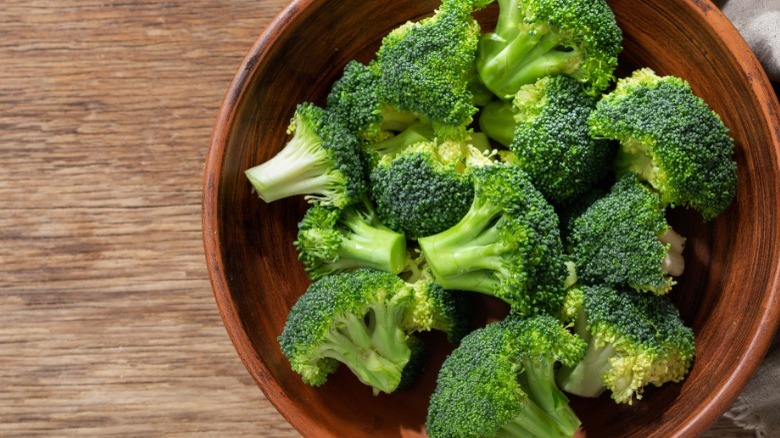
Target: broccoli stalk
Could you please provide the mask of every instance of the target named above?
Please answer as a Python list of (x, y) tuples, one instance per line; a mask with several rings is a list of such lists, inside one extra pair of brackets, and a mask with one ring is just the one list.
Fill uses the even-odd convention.
[(341, 272), (361, 268), (369, 268), (397, 274), (401, 272), (405, 265), (406, 253), (406, 238), (380, 224), (369, 203), (364, 203), (362, 207), (354, 205), (341, 210), (332, 207), (320, 206), (311, 206), (300, 223), (297, 239), (294, 244), (307, 272), (312, 280), (337, 272)]
[(312, 104), (305, 103), (298, 106), (288, 128), (288, 134), (292, 134), (292, 138), (287, 142), (283, 149), (270, 159), (245, 171), (246, 175), (256, 192), (264, 201), (269, 202), (292, 196), (303, 195), (311, 202), (342, 207), (355, 202), (365, 193), (366, 185), (357, 138), (348, 131), (335, 116)]
[(502, 99), (511, 99), (522, 85), (529, 84), (544, 76), (559, 74), (569, 75), (586, 84), (590, 93), (596, 96), (610, 84), (617, 61), (617, 55), (621, 50), (622, 33), (616, 22), (614, 14), (604, 0), (576, 0), (564, 2), (548, 0), (499, 0), (499, 14), (495, 31), (482, 35), (478, 47), (477, 66), (479, 74), (486, 86)]
[(407, 336), (400, 325), (406, 310), (405, 306), (392, 303), (381, 302), (369, 305), (367, 313), (368, 321), (363, 317), (347, 314), (337, 319), (333, 323), (338, 329), (328, 332), (324, 342), (320, 347), (320, 354), (346, 364), (359, 380), (375, 389), (375, 393), (382, 391), (388, 393), (393, 392), (402, 380), (403, 371), (411, 356), (411, 349), (407, 343)]

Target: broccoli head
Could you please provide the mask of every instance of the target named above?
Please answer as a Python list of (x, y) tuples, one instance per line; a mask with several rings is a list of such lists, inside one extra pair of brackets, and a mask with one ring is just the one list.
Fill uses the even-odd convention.
[(528, 173), (535, 187), (554, 205), (563, 205), (585, 193), (612, 171), (613, 147), (608, 141), (592, 139), (589, 134), (587, 120), (596, 103), (596, 99), (585, 93), (577, 80), (567, 76), (556, 75), (545, 77), (532, 84), (524, 85), (516, 95), (513, 102), (515, 126), (512, 140), (509, 147), (513, 157), (509, 162), (520, 167)]
[(635, 172), (655, 188), (665, 204), (685, 206), (699, 211), (705, 220), (713, 219), (730, 204), (735, 196), (737, 183), (736, 164), (732, 159), (733, 141), (719, 115), (712, 111), (703, 100), (695, 95), (687, 82), (674, 76), (659, 76), (648, 67), (634, 71), (630, 77), (619, 80), (615, 90), (603, 96), (589, 118), (590, 132), (595, 137), (618, 140), (621, 144), (616, 162), (617, 173)]
[(412, 112), (401, 111), (382, 99), (379, 92), (380, 71), (375, 61), (365, 64), (352, 60), (345, 66), (341, 76), (332, 86), (327, 98), (327, 110), (337, 115), (343, 122), (349, 130), (365, 143), (373, 143), (388, 139), (397, 133), (418, 122), (419, 116)]
[(384, 155), (369, 173), (370, 193), (380, 218), (388, 227), (413, 239), (441, 232), (458, 222), (468, 209), (473, 199), (473, 187), (468, 175), (471, 168), (489, 163), (491, 160), (467, 141), (447, 141), (440, 143), (429, 141), (410, 145), (396, 155)]
[(471, 332), (445, 360), (440, 370), (435, 388), (430, 401), (426, 422), (426, 431), (431, 438), (444, 437), (494, 437), (499, 436), (516, 437), (572, 437), (581, 423), (569, 405), (566, 397), (556, 386), (554, 368), (558, 362), (571, 365), (580, 361), (586, 349), (586, 343), (570, 333), (555, 319), (549, 316), (539, 316), (524, 320), (512, 316)]
[(668, 382), (677, 382), (682, 380), (692, 364), (695, 349), (693, 331), (684, 324), (677, 309), (666, 297), (640, 293), (631, 289), (618, 289), (603, 284), (571, 289), (564, 308), (574, 324), (576, 333), (588, 342), (586, 354), (578, 364), (564, 366), (558, 372), (557, 379), (560, 386), (564, 391), (584, 397), (596, 397), (606, 390), (610, 391), (612, 399), (619, 403), (631, 404), (634, 398), (641, 399), (644, 388), (648, 385), (660, 386)]
[(438, 234), (423, 237), (418, 240), (423, 255), (436, 281), (446, 289), (478, 292), (494, 296), (508, 303), (514, 311), (521, 314), (554, 313), (561, 305), (565, 296), (564, 282), (567, 274), (556, 214), (551, 206), (531, 183), (529, 178), (519, 167), (502, 164), (493, 164), (472, 169), (470, 173), (474, 186), (474, 199), (464, 217), (452, 227)]
[(298, 105), (287, 131), (293, 136), (286, 144), (281, 151), (270, 159), (245, 171), (246, 176), (257, 193), (264, 201), (269, 202), (296, 195), (305, 195), (308, 201), (324, 205), (332, 205), (340, 208), (357, 202), (366, 195), (366, 175), (361, 158), (359, 142), (356, 136), (352, 134), (336, 116), (311, 103), (305, 103)]
[[(404, 378), (405, 368), (413, 357), (413, 350), (420, 352), (419, 347), (405, 324), (415, 305), (415, 297), (410, 287), (396, 275), (369, 269), (359, 269), (349, 273), (340, 273), (323, 277), (312, 283), (291, 309), (283, 331), (279, 338), (281, 349), (290, 362), (292, 370), (299, 373), (305, 383), (315, 386), (323, 385), (329, 373), (333, 373), (342, 362), (365, 384), (373, 388), (374, 394), (394, 392)], [(416, 373), (412, 370), (406, 373)]]
[(622, 32), (609, 5), (603, 0), (498, 0), (499, 13), (495, 31), (483, 35), (478, 43), (477, 68), (483, 83), (500, 98), (511, 100), (523, 84), (530, 84), (544, 76), (563, 73), (583, 83), (592, 95), (600, 94), (612, 81), (618, 53), (622, 50)]
[(475, 105), (473, 72), (478, 40), (481, 32), (480, 26), (470, 13), (488, 2), (465, 0), (450, 0), (443, 3), (433, 16), (414, 22), (407, 22), (386, 35), (377, 53), (377, 60), (381, 77), (381, 98), (402, 111), (419, 114), (431, 123), (438, 138), (445, 139), (461, 140), (469, 135), (469, 126), (477, 109)]
[(635, 174), (626, 174), (612, 188), (608, 194), (596, 200), (578, 216), (571, 221), (567, 242), (571, 247), (571, 257), (577, 268), (579, 279), (588, 284), (604, 283), (608, 284), (627, 285), (639, 291), (661, 295), (667, 293), (675, 285), (674, 277), (681, 275), (684, 269), (683, 248), (685, 240), (675, 232), (667, 222), (664, 209), (657, 194), (638, 180)]
[(361, 268), (369, 268), (397, 274), (404, 269), (406, 257), (406, 237), (382, 226), (368, 201), (339, 209), (334, 207), (314, 205), (310, 207), (298, 225), (297, 239), (294, 243), (306, 271), (311, 279), (315, 280), (325, 275)]

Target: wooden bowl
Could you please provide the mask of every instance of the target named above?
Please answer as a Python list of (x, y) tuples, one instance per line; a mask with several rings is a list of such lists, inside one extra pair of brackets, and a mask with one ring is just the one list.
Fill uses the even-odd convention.
[[(244, 176), (244, 170), (273, 156), (286, 143), (286, 127), (297, 103), (307, 100), (322, 104), (328, 89), (348, 60), (372, 58), (382, 36), (403, 22), (429, 15), (439, 4), (437, 0), (401, 0), (389, 3), (352, 0), (294, 0), (258, 39), (238, 71), (222, 104), (207, 156), (204, 185), (203, 221), (206, 258), (216, 300), (232, 341), (251, 375), (277, 409), (305, 436), (422, 436), (428, 398), (433, 388), (437, 367), (449, 350), (443, 338), (433, 333), (425, 338), (434, 351), (426, 374), (414, 390), (376, 397), (343, 368), (318, 389), (307, 386), (290, 369), (276, 342), (290, 308), (309, 283), (291, 244), (306, 206), (301, 199), (287, 199), (266, 204), (257, 198)], [(649, 66), (659, 73), (684, 77), (724, 120), (736, 141), (739, 184), (736, 202), (714, 221), (703, 224), (697, 215), (675, 211), (671, 223), (689, 238), (686, 250), (687, 270), (673, 293), (684, 317), (697, 335), (696, 361), (686, 381), (647, 390), (643, 399), (630, 406), (617, 406), (607, 398), (571, 400), (589, 436), (688, 437), (704, 432), (733, 401), (759, 365), (778, 324), (780, 309), (780, 217), (778, 211), (780, 134), (778, 102), (755, 56), (725, 17), (708, 0), (610, 0), (625, 36), (621, 70)], [(485, 30), (494, 27), (497, 5), (477, 14)], [(476, 301), (487, 310), (496, 303)]]

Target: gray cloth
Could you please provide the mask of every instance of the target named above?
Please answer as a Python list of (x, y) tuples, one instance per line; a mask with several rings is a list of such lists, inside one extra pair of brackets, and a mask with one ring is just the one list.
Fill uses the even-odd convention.
[[(776, 335), (773, 345), (759, 369), (737, 399), (724, 415), (743, 428), (755, 431), (756, 437), (780, 437), (780, 344), (780, 335)], [(758, 58), (771, 81), (780, 81), (780, 0), (715, 0), (716, 4), (736, 27)]]
[(715, 2), (734, 25), (757, 56), (767, 74), (772, 81), (780, 81), (780, 0), (716, 0)]

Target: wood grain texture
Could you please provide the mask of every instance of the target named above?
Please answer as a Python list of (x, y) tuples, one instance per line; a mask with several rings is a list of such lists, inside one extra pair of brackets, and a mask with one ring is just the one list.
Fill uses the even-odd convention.
[[(190, 0), (109, 1), (5, 0), (0, 14), (0, 310), (0, 436), (214, 436), (299, 436), (263, 395), (242, 364), (226, 334), (214, 301), (205, 266), (201, 236), (201, 188), (204, 157), (220, 102), (235, 71), (260, 32), (284, 6), (287, 0), (220, 1)], [(752, 436), (723, 419), (704, 435), (711, 438)]]

